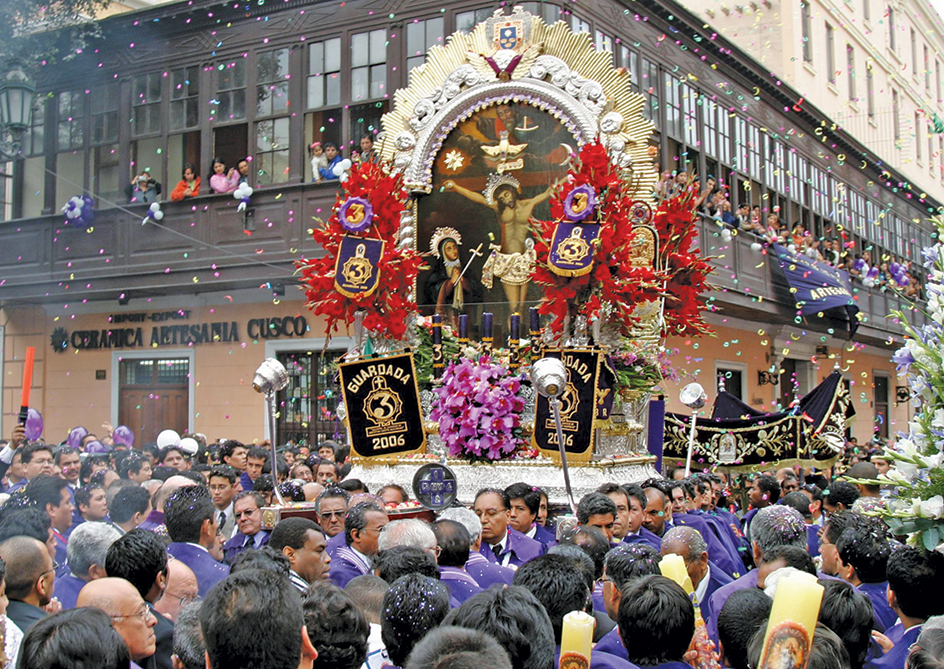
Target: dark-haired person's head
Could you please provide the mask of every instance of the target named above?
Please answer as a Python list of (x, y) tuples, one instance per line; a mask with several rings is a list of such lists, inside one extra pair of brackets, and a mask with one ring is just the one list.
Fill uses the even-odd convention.
[(108, 510), (105, 491), (101, 486), (91, 484), (76, 489), (74, 495), (75, 505), (79, 513), (85, 521), (95, 522), (104, 520), (108, 515)]
[(212, 503), (211, 495), (206, 487), (187, 485), (179, 488), (170, 496), (165, 505), (165, 524), (172, 542), (195, 543), (209, 549), (214, 547), (218, 526), (216, 510)]
[(377, 490), (377, 495), (383, 502), (385, 506), (396, 506), (407, 502), (410, 498), (405, 488), (397, 484), (388, 484)]
[(749, 648), (753, 637), (758, 629), (765, 628), (772, 605), (772, 599), (761, 590), (756, 588), (749, 588), (732, 593), (719, 613), (717, 622), (720, 645), (719, 653), (721, 657), (723, 666), (733, 669), (749, 669)]
[(751, 487), (748, 494), (751, 505), (757, 508), (763, 508), (772, 504), (776, 504), (779, 499), (781, 490), (780, 484), (775, 477), (767, 475), (758, 475), (753, 479)]
[(633, 544), (620, 544), (608, 552), (605, 559), (603, 578), (603, 597), (607, 613), (612, 621), (617, 619), (619, 604), (623, 591), (629, 588), (635, 580), (650, 575), (657, 575), (661, 573), (659, 566), (661, 555), (657, 550), (647, 544), (641, 543)]
[(837, 547), (837, 543), (845, 531), (861, 522), (863, 518), (860, 514), (852, 511), (841, 510), (832, 514), (825, 520), (820, 538), (821, 570), (826, 574), (837, 577), (840, 573), (841, 565)]
[(206, 648), (207, 669), (296, 669), (301, 666), (311, 667), (317, 653), (311, 643), (306, 630), (301, 598), (295, 588), (290, 587), (285, 577), (263, 570), (246, 570), (228, 577), (211, 588), (201, 607), (200, 622)]
[(27, 481), (31, 481), (35, 478), (42, 475), (51, 476), (54, 470), (54, 458), (51, 446), (41, 442), (34, 442), (22, 447), (21, 458), (21, 462), (25, 471), (25, 477)]
[(155, 533), (141, 529), (133, 529), (115, 541), (108, 549), (105, 566), (108, 576), (122, 578), (130, 582), (138, 591), (145, 601), (153, 604), (162, 595), (167, 576), (167, 554), (164, 544)]
[(944, 614), (944, 555), (936, 551), (926, 551), (910, 546), (901, 546), (892, 552), (887, 561), (887, 572), (889, 603), (894, 611), (899, 614), (906, 629), (910, 626), (909, 622), (924, 622), (928, 617)]
[(810, 499), (804, 492), (796, 491), (787, 494), (779, 500), (779, 504), (790, 507), (798, 511), (803, 517), (805, 521), (812, 521), (812, 514), (810, 508)]
[(428, 632), (440, 624), (449, 611), (449, 592), (445, 585), (434, 579), (416, 574), (410, 574), (402, 577), (392, 584), (384, 597), (381, 619), (381, 637), (391, 661), (395, 666), (402, 667), (413, 648)]
[(509, 503), (509, 523), (516, 530), (523, 533), (529, 532), (537, 518), (540, 509), (541, 497), (539, 489), (523, 482), (519, 482), (510, 485), (503, 491)]
[(560, 542), (564, 544), (571, 543), (581, 549), (591, 560), (593, 564), (593, 569), (591, 573), (592, 581), (602, 577), (605, 558), (611, 547), (610, 539), (601, 528), (591, 525), (578, 526), (577, 530), (568, 540)]
[(465, 526), (455, 520), (441, 519), (432, 524), (432, 528), (435, 535), (440, 552), (438, 560), (439, 565), (445, 567), (463, 567), (469, 558), (470, 552), (471, 538)]
[(499, 489), (486, 488), (478, 491), (474, 499), (473, 510), (478, 517), (482, 524), (482, 543), (490, 546), (501, 542), (505, 537), (510, 518), (509, 503), (504, 491)]
[(835, 481), (830, 484), (828, 489), (823, 492), (823, 508), (828, 517), (839, 510), (851, 510), (855, 502), (860, 496), (858, 489), (852, 484), (845, 481)]
[(232, 563), (230, 573), (232, 574), (249, 569), (260, 569), (272, 572), (283, 576), (288, 577), (291, 570), (291, 564), (289, 560), (283, 553), (276, 550), (270, 546), (266, 545), (256, 550), (246, 550), (238, 554)]
[(608, 541), (613, 540), (614, 525), (616, 521), (617, 506), (606, 494), (598, 492), (591, 492), (583, 496), (577, 505), (577, 518), (581, 525), (596, 527), (604, 533)]
[(505, 588), (492, 588), (472, 596), (459, 607), (450, 612), (443, 624), (478, 630), (492, 636), (508, 653), (513, 669), (545, 669), (553, 664), (554, 652), (553, 627), (544, 606), (527, 588), (513, 586)]
[(303, 603), (306, 626), (311, 642), (318, 652), (315, 668), (323, 667), (333, 669), (358, 669), (366, 660), (368, 645), (369, 625), (367, 619), (345, 592), (332, 583), (322, 582), (312, 585)]
[(765, 589), (767, 577), (779, 569), (790, 567), (811, 575), (815, 576), (817, 572), (812, 558), (806, 550), (793, 546), (779, 546), (770, 550), (764, 557), (764, 561), (758, 569), (757, 587)]
[(320, 526), (306, 518), (295, 517), (282, 520), (273, 529), (268, 545), (273, 549), (282, 553), (289, 561), (294, 572), (309, 584), (328, 578), (331, 559), (325, 549), (326, 541)]
[(113, 522), (127, 532), (132, 530), (145, 521), (151, 510), (150, 496), (145, 488), (134, 484), (130, 486), (121, 488), (116, 494), (109, 505), (109, 514)]
[(175, 622), (173, 637), (173, 654), (176, 658), (173, 669), (206, 669), (206, 650), (200, 626), (199, 616), (203, 601), (196, 601), (189, 604), (181, 610)]
[(118, 471), (120, 477), (124, 479), (132, 480), (138, 483), (143, 483), (151, 479), (152, 473), (152, 467), (148, 458), (143, 453), (131, 452), (128, 456), (123, 459)]
[(852, 669), (861, 669), (865, 661), (871, 640), (871, 633), (874, 623), (873, 605), (870, 599), (847, 582), (823, 579), (820, 583), (825, 589), (819, 616), (819, 622), (834, 631), (842, 640), (849, 654)]
[(45, 475), (41, 475), (29, 481), (25, 489), (25, 495), (37, 508), (46, 512), (54, 529), (62, 534), (66, 533), (71, 526), (74, 507), (67, 483), (64, 479)]
[(344, 531), (344, 521), (348, 503), (350, 496), (348, 492), (336, 486), (329, 486), (320, 493), (316, 500), (316, 511), (321, 525), (327, 537), (332, 537)]
[(836, 548), (840, 562), (840, 577), (856, 586), (865, 583), (880, 583), (886, 581), (887, 564), (892, 548), (884, 533), (884, 526), (865, 520), (844, 530), (842, 534), (836, 542)]
[(432, 631), (414, 648), (407, 661), (405, 669), (479, 669), (485, 667), (492, 669), (512, 669), (508, 654), (494, 639), (483, 633), (468, 628), (445, 626)]
[(379, 552), (375, 558), (373, 566), (375, 574), (389, 583), (393, 583), (399, 578), (408, 574), (418, 574), (439, 580), (440, 574), (435, 557), (429, 553), (413, 546), (396, 546)]
[(345, 541), (347, 545), (354, 548), (363, 555), (372, 556), (377, 554), (379, 535), (388, 522), (387, 513), (374, 501), (365, 501), (354, 505), (348, 511), (344, 520)]
[(877, 481), (879, 473), (878, 468), (871, 462), (863, 461), (855, 464), (845, 472), (844, 478), (855, 479), (872, 480), (876, 483), (862, 484), (853, 484), (859, 492), (860, 496), (875, 497), (880, 496), (881, 484)]
[(575, 567), (572, 560), (561, 555), (543, 555), (528, 562), (520, 567), (513, 578), (513, 584), (528, 589), (543, 605), (551, 621), (556, 645), (560, 643), (564, 615), (571, 611), (587, 611), (590, 600), (590, 593), (585, 576)]
[(130, 665), (130, 655), (124, 640), (113, 628), (110, 617), (101, 610), (84, 608), (64, 611), (40, 620), (30, 627), (24, 637), (19, 651), (17, 669), (127, 669)]
[(11, 504), (18, 500), (25, 500), (25, 495), (21, 493), (14, 494), (0, 510), (3, 514), (0, 520), (0, 543), (16, 536), (26, 536), (36, 539), (45, 545), (51, 558), (55, 559), (57, 543), (56, 538), (51, 526), (49, 516), (44, 512), (34, 507), (27, 506), (18, 508)]
[(682, 662), (684, 655), (688, 649), (695, 631), (695, 615), (692, 603), (685, 591), (673, 581), (662, 576), (655, 575), (642, 578), (624, 595), (619, 607), (618, 618), (619, 635), (627, 651), (629, 661), (641, 666), (654, 666), (671, 662)]

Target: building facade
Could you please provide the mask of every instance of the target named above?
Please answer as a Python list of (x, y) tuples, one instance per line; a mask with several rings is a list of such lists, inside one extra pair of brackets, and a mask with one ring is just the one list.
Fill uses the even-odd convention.
[[(370, 1), (230, 5), (194, 0), (117, 16), (102, 22), (107, 39), (96, 51), (47, 72), (22, 158), (7, 165), (5, 221), (0, 227), (0, 293), (4, 434), (9, 433), (15, 419), (25, 346), (38, 348), (32, 404), (44, 414), (47, 440), (63, 438), (75, 425), (128, 424), (147, 442), (165, 427), (249, 441), (263, 437), (263, 402), (251, 388), (252, 372), (265, 357), (280, 356), (293, 376), (290, 388), (279, 396), (279, 439), (324, 440), (340, 430), (331, 360), (351, 343), (344, 332), (326, 345), (323, 323), (308, 311), (293, 275), (295, 260), (318, 252), (309, 232), (336, 202), (337, 182), (314, 183), (308, 148), (313, 141), (338, 143), (347, 157), (363, 135), (379, 133), (381, 116), (430, 47), (492, 15), (497, 3)], [(727, 187), (733, 204), (750, 203), (823, 237), (840, 238), (850, 252), (919, 263), (921, 248), (932, 241), (925, 218), (940, 205), (931, 187), (921, 187), (826, 115), (683, 7), (670, 3), (595, 0), (581, 4), (520, 3), (547, 22), (567, 21), (630, 72), (656, 130), (652, 140), (664, 169), (714, 176)], [(861, 441), (903, 427), (911, 409), (897, 400), (892, 354), (902, 333), (890, 313), (899, 308), (920, 319), (894, 291), (855, 286), (861, 322), (853, 342), (845, 318), (826, 314), (802, 318), (775, 262), (751, 247), (757, 241), (745, 232), (726, 240), (715, 220), (702, 219), (699, 246), (715, 260), (717, 290), (708, 296), (717, 337), (693, 341), (669, 339), (679, 368), (709, 387), (721, 376), (727, 388), (758, 409), (773, 410), (812, 388), (838, 364), (851, 387), (859, 417), (852, 431)], [(250, 155), (251, 202), (245, 216), (231, 194), (207, 194), (211, 163), (218, 156), (230, 167)], [(128, 203), (124, 189), (142, 169), (163, 185), (162, 220), (141, 225), (148, 207)], [(66, 226), (59, 210), (71, 197), (85, 193), (95, 198), (94, 224), (89, 230)], [(202, 178), (201, 196), (179, 202), (165, 201), (188, 163)], [(685, 379), (665, 384), (670, 408), (681, 409), (675, 397)]]

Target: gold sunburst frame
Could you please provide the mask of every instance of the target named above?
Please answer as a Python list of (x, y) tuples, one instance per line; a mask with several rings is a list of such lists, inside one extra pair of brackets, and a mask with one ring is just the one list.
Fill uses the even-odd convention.
[[(417, 193), (429, 193), (432, 186), (432, 167), (446, 137), (456, 125), (487, 106), (506, 100), (529, 104), (551, 113), (574, 134), (580, 146), (599, 138), (639, 198), (648, 198), (659, 176), (647, 146), (654, 125), (642, 115), (646, 97), (631, 90), (629, 72), (614, 67), (612, 53), (595, 49), (588, 33), (574, 33), (563, 20), (550, 26), (516, 5), (511, 15), (503, 15), (501, 9), (469, 33), (453, 33), (444, 45), (430, 48), (425, 64), (411, 70), (408, 87), (395, 92), (393, 110), (382, 117), (381, 157), (403, 174), (406, 186)], [(405, 215), (400, 243), (414, 244), (411, 215)]]

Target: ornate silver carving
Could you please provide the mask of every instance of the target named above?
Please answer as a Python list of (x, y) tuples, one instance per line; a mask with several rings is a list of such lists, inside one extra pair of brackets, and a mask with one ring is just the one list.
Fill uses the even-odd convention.
[[(504, 488), (515, 482), (522, 481), (542, 488), (547, 493), (550, 503), (557, 505), (567, 504), (567, 498), (560, 466), (546, 457), (532, 460), (503, 461), (495, 463), (472, 463), (462, 460), (447, 460), (447, 464), (456, 474), (459, 486), (458, 499), (465, 504), (471, 504), (477, 491), (485, 487)], [(570, 472), (574, 495), (578, 498), (593, 491), (606, 482), (635, 482), (659, 476), (653, 466), (654, 458), (646, 456), (635, 458), (618, 458), (589, 463), (574, 463)], [(394, 462), (366, 465), (359, 462), (355, 463), (349, 476), (363, 481), (372, 490), (392, 482), (410, 481), (418, 468), (430, 460), (402, 458)]]

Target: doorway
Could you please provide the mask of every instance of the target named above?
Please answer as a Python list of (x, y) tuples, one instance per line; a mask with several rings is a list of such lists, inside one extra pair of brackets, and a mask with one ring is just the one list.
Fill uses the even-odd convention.
[(189, 430), (190, 402), (189, 391), (191, 368), (191, 361), (188, 357), (123, 359), (119, 361), (118, 377), (118, 423), (129, 427), (135, 435), (135, 444), (156, 442), (158, 434), (165, 429), (172, 429), (182, 434)]

